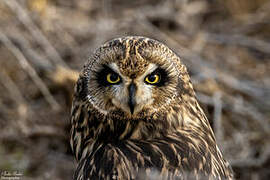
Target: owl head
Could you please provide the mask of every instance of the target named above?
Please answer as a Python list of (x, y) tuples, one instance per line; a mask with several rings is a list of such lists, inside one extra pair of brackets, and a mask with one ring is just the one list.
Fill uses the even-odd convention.
[(181, 62), (179, 57), (171, 50), (168, 47), (157, 41), (149, 38), (132, 36), (114, 39), (106, 43), (96, 50), (84, 66), (76, 85), (72, 108), (71, 119), (72, 126), (71, 133), (71, 142), (72, 148), (76, 155), (77, 159), (81, 158), (87, 144), (96, 144), (93, 142), (117, 142), (124, 139), (141, 140), (145, 140), (153, 138), (159, 138), (177, 132), (182, 128), (198, 131), (203, 131), (213, 136), (209, 123), (198, 103), (188, 74), (186, 68)]
[(84, 85), (82, 90), (77, 88), (78, 96), (87, 100), (93, 107), (97, 109), (100, 113), (126, 117), (135, 119), (141, 116), (152, 115), (168, 108), (171, 104), (175, 103), (180, 96), (185, 93), (189, 93), (189, 95), (193, 95), (193, 91), (185, 66), (182, 65), (178, 56), (169, 49), (168, 47), (157, 41), (143, 37), (125, 37), (112, 40), (106, 43), (98, 49), (85, 65), (80, 77)]

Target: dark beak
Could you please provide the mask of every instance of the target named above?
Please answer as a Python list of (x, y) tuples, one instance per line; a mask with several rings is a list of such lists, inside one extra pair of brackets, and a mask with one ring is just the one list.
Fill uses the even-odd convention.
[(134, 112), (134, 110), (136, 103), (135, 97), (136, 93), (136, 85), (133, 83), (131, 83), (128, 90), (129, 90), (129, 97), (128, 106), (129, 104), (131, 114), (135, 113)]

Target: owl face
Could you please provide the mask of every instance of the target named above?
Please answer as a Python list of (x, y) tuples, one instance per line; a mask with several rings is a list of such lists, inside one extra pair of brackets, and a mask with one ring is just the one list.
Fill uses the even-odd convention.
[[(169, 68), (153, 62), (149, 61), (143, 70), (138, 71), (136, 68), (128, 73), (125, 69), (121, 68), (121, 64), (123, 63), (123, 59), (116, 59), (115, 61), (108, 63), (102, 63), (97, 65), (97, 69), (91, 73), (88, 86), (89, 90), (89, 94), (88, 96), (91, 102), (103, 111), (107, 112), (120, 111), (129, 116), (135, 116), (141, 112), (149, 112), (150, 108), (152, 113), (158, 111), (159, 107), (167, 104), (171, 101), (172, 97), (176, 96), (177, 76), (173, 75), (173, 68), (169, 69)], [(137, 58), (132, 58), (129, 60), (136, 64), (141, 62)]]
[[(171, 57), (166, 57), (160, 56), (160, 53), (153, 57), (153, 53), (149, 54), (148, 55), (147, 48), (141, 48), (143, 44), (135, 46), (127, 46), (127, 43), (139, 43), (138, 39), (131, 42), (119, 41), (112, 50), (109, 43), (100, 48), (93, 57), (91, 66), (85, 73), (87, 77), (87, 90), (88, 88), (87, 97), (89, 102), (103, 113), (120, 114), (130, 118), (143, 114), (152, 114), (156, 112), (170, 104), (178, 94), (177, 88), (179, 83), (179, 74), (175, 65), (172, 61), (170, 62)], [(129, 49), (124, 47), (130, 47)]]

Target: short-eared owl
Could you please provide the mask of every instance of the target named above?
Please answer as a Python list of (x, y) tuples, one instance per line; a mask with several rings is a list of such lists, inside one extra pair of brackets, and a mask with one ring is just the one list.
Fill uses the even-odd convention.
[(71, 133), (71, 147), (79, 164), (73, 179), (198, 179), (233, 179), (232, 171), (228, 163), (224, 159), (216, 143), (213, 132), (205, 115), (198, 103), (186, 68), (176, 54), (165, 45), (155, 40), (143, 37), (131, 36), (111, 40), (96, 50), (85, 65), (76, 84), (71, 117), (72, 128)]

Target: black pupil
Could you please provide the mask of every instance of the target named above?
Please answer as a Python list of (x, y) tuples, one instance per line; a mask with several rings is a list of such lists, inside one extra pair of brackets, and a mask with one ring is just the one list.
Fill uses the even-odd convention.
[(150, 82), (154, 82), (156, 79), (156, 74), (153, 74), (149, 76), (148, 79)]
[(112, 73), (110, 77), (111, 81), (116, 81), (118, 79), (118, 75), (114, 73)]

